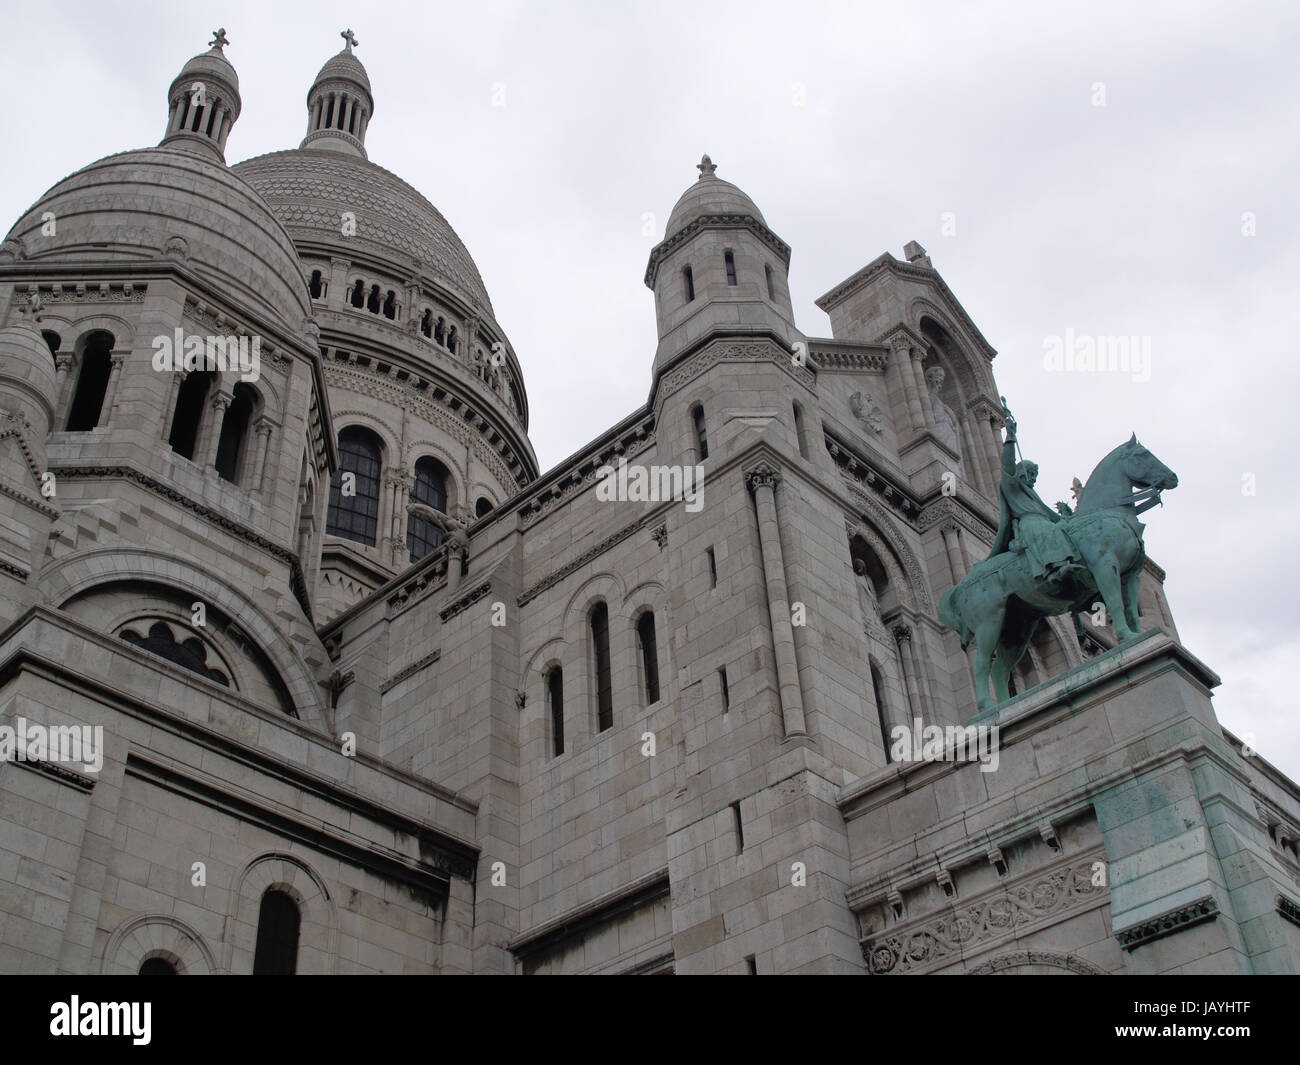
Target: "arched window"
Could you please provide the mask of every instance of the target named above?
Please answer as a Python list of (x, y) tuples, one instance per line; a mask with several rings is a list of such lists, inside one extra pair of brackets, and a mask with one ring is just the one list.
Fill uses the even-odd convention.
[(206, 402), (211, 384), (216, 377), (212, 371), (195, 371), (188, 374), (180, 385), (173, 414), (169, 442), (171, 449), (187, 459), (194, 460), (199, 428), (206, 408)]
[(104, 331), (96, 331), (88, 337), (81, 356), (81, 367), (66, 427), (68, 431), (88, 431), (94, 429), (99, 423), (111, 369), (111, 352), (115, 341), (113, 335)]
[(138, 975), (179, 975), (174, 965), (163, 957), (155, 956), (144, 960), (139, 969)]
[(321, 270), (314, 270), (311, 275), (309, 286), (309, 292), (312, 299), (320, 299), (324, 293), (324, 284)]
[(487, 497), (479, 497), (475, 505), (475, 518), (482, 518), (491, 512), (494, 508), (492, 503)]
[(385, 317), (391, 320), (395, 319), (396, 315), (396, 298), (394, 290), (388, 290), (382, 306), (382, 312)]
[(647, 705), (658, 702), (660, 697), (655, 620), (652, 612), (646, 611), (639, 618), (636, 625), (642, 664), (642, 671)]
[(365, 292), (363, 280), (357, 279), (354, 284), (350, 301), (352, 306), (359, 309), (364, 307), (365, 301)]
[(256, 405), (257, 393), (250, 385), (242, 382), (235, 386), (232, 400), (225, 413), (221, 427), (215, 464), (218, 475), (223, 479), (235, 483), (240, 483), (241, 463), (245, 457), (251, 419)]
[(563, 682), (562, 669), (557, 664), (547, 674), (546, 685), (548, 708), (550, 723), (553, 756), (564, 754)]
[(426, 309), (423, 313), (420, 323), (420, 330), (423, 336), (427, 338), (432, 338), (432, 310)]
[(524, 409), (521, 395), (513, 379), (510, 379), (508, 383), (511, 397), (515, 411), (518, 417), (522, 419), (524, 415)]
[[(327, 533), (373, 546), (377, 536), (382, 448), (378, 437), (371, 431), (358, 425), (343, 429), (339, 437), (339, 476), (331, 485), (327, 524)], [(352, 474), (353, 492), (347, 496), (342, 493), (346, 473)]]
[(381, 302), (380, 289), (378, 284), (372, 284), (366, 304), (366, 309), (372, 313), (379, 314), (381, 307)]
[(439, 316), (436, 321), (434, 329), (433, 338), (440, 345), (444, 343), (444, 338), (445, 322), (443, 317)]
[(688, 265), (683, 269), (682, 273), (685, 295), (687, 302), (692, 302), (695, 298), (695, 291), (692, 268)]
[(48, 330), (42, 330), (42, 336), (50, 350), (52, 355), (57, 353), (62, 343), (60, 335), (54, 331)]
[(708, 458), (708, 445), (704, 411), (702, 405), (697, 404), (693, 409), (692, 416), (697, 445), (698, 459), (702, 461)]
[(613, 726), (613, 716), (608, 617), (608, 608), (604, 602), (599, 602), (592, 610), (590, 616), (590, 628), (592, 641), (594, 673), (594, 687), (597, 703), (597, 731), (605, 731)]
[(457, 331), (455, 326), (451, 326), (448, 331), (446, 345), (447, 349), (454, 354), (456, 353), (457, 341)]
[(774, 301), (776, 298), (774, 287), (773, 272), (770, 265), (765, 264), (764, 268), (767, 290), (769, 299)]
[(727, 250), (724, 255), (724, 260), (726, 271), (727, 282), (728, 286), (735, 286), (737, 282), (736, 270), (733, 251)]
[(253, 969), (255, 975), (292, 975), (296, 972), (301, 916), (297, 905), (291, 897), (283, 891), (272, 888), (264, 893), (259, 910), (258, 927)]
[[(414, 468), (414, 482), (411, 492), (411, 501), (425, 505), (445, 514), (447, 505), (447, 471), (435, 458), (425, 456), (417, 461)], [(408, 517), (407, 545), (412, 561), (416, 561), (433, 551), (443, 542), (444, 536), (442, 529), (433, 522), (412, 512)]]

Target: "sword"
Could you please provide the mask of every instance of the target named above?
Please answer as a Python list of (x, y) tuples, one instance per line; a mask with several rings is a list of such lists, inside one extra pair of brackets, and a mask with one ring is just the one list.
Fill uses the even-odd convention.
[[(999, 396), (1004, 410), (1004, 417), (1013, 419), (1006, 400), (1004, 396)], [(1019, 459), (1023, 461), (1023, 454), (1022, 454), (1017, 436), (1015, 443), (1015, 450)]]

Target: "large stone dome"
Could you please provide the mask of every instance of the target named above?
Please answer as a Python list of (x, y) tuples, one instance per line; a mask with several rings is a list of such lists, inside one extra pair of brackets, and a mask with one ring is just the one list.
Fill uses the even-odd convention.
[[(265, 198), (296, 240), (317, 242), (337, 247), (341, 254), (359, 247), (404, 269), (421, 267), (472, 303), (476, 299), (485, 311), (492, 313), (491, 303), (479, 272), (463, 243), (441, 213), (413, 187), (389, 171), (369, 161), (344, 154), (307, 148), (275, 152), (245, 161), (232, 168)], [(341, 236), (341, 217), (346, 210), (355, 213), (356, 234)]]
[[(8, 238), (21, 246), (20, 256), (29, 261), (122, 260), (148, 261), (166, 257), (180, 260), (236, 304), (275, 316), (296, 331), (311, 312), (306, 284), (292, 240), (267, 203), (243, 180), (218, 163), (179, 148), (159, 147), (119, 153), (99, 160), (57, 183), (17, 221)], [(45, 212), (52, 212), (55, 231), (47, 236), (42, 231)]]

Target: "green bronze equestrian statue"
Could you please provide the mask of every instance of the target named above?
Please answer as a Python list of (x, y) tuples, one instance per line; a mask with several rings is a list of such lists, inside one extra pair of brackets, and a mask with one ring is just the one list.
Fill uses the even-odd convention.
[(972, 567), (963, 580), (944, 594), (939, 607), (940, 619), (959, 634), (963, 649), (974, 639), (976, 647), (974, 672), (979, 710), (985, 711), (1010, 698), (1009, 678), (1043, 617), (1087, 610), (1100, 595), (1121, 642), (1138, 636), (1138, 595), (1144, 557), (1143, 528), (1137, 515), (1160, 502), (1160, 491), (1177, 487), (1177, 476), (1138, 442), (1135, 435), (1109, 453), (1098, 465), (1079, 494), (1077, 513), (1061, 502), (1054, 511), (1041, 500), (1034, 489), (1038, 468), (1032, 461), (1016, 462), (1016, 423), (1004, 401), (1006, 430), (999, 489), (999, 525), (990, 556)]

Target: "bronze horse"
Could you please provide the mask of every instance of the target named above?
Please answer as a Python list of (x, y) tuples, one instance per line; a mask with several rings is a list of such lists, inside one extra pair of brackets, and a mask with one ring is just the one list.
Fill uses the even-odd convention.
[[(1143, 529), (1137, 515), (1160, 501), (1160, 491), (1177, 487), (1178, 477), (1137, 440), (1135, 435), (1112, 451), (1097, 465), (1080, 495), (1077, 513), (1061, 518), (1061, 527), (1087, 568), (1074, 567), (1047, 580), (1034, 580), (1023, 552), (1006, 551), (975, 564), (962, 581), (942, 595), (938, 617), (958, 633), (964, 650), (973, 638), (976, 645), (974, 673), (980, 712), (1010, 699), (1009, 679), (1040, 622), (1044, 617), (1087, 610), (1099, 594), (1121, 642), (1138, 636), (1138, 596), (1144, 556)], [(995, 697), (988, 693), (991, 679)]]

